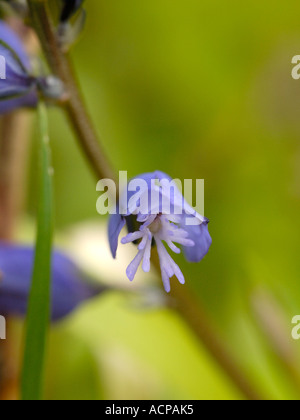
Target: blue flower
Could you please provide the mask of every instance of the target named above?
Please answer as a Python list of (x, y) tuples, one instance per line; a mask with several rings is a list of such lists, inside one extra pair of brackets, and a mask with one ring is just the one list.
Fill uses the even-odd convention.
[[(34, 249), (30, 247), (11, 245), (0, 243), (0, 314), (5, 316), (14, 315), (23, 317), (26, 315), (28, 298), (30, 290), (34, 258)], [(52, 321), (59, 321), (68, 315), (78, 307), (83, 302), (103, 292), (105, 288), (100, 285), (95, 285), (87, 282), (82, 274), (76, 266), (61, 252), (56, 251), (53, 253), (52, 266)]]
[(117, 214), (113, 214), (110, 218), (108, 230), (110, 246), (113, 257), (116, 258), (119, 236), (126, 223), (130, 233), (120, 241), (124, 245), (132, 242), (138, 244), (138, 252), (135, 258), (128, 267), (126, 272), (128, 279), (132, 282), (141, 263), (144, 272), (150, 272), (151, 247), (156, 244), (159, 257), (162, 279), (166, 292), (170, 292), (170, 279), (175, 275), (181, 284), (185, 283), (184, 277), (179, 267), (168, 253), (165, 243), (174, 253), (178, 254), (182, 251), (177, 245), (182, 247), (187, 260), (191, 262), (200, 262), (208, 252), (212, 242), (208, 229), (208, 220), (196, 212), (186, 201), (169, 176), (161, 172), (143, 174), (133, 179), (133, 188), (129, 188), (122, 194), (117, 210)]
[(20, 107), (34, 107), (37, 102), (36, 79), (30, 75), (30, 63), (29, 58), (20, 39), (5, 22), (0, 21), (0, 52), (2, 69), (1, 73), (5, 73), (6, 78), (0, 80), (0, 114), (3, 114)]

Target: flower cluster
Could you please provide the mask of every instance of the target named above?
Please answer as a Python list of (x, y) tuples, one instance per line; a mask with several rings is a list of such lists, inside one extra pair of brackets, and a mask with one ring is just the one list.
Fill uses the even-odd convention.
[(109, 240), (112, 254), (115, 259), (118, 246), (118, 238), (123, 228), (126, 224), (130, 233), (121, 240), (121, 244), (136, 243), (138, 247), (138, 253), (127, 269), (127, 276), (132, 282), (141, 263), (144, 272), (150, 272), (151, 249), (155, 243), (159, 257), (162, 279), (166, 292), (171, 292), (170, 279), (175, 275), (181, 284), (185, 284), (185, 279), (180, 269), (168, 252), (166, 246), (177, 255), (182, 251), (178, 246), (182, 247), (188, 262), (200, 262), (208, 252), (212, 242), (208, 229), (208, 219), (200, 215), (187, 203), (182, 195), (173, 184), (172, 192), (169, 187), (172, 180), (169, 176), (161, 172), (157, 172), (140, 175), (134, 179), (143, 180), (137, 198), (133, 192), (127, 190), (122, 194), (118, 208), (117, 214), (112, 215), (109, 222)]

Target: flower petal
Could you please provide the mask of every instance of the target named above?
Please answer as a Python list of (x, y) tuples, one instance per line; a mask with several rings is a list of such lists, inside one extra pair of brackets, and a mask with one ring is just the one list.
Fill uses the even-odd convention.
[(196, 244), (192, 247), (184, 247), (184, 251), (186, 258), (189, 262), (199, 262), (205, 257), (209, 250), (212, 243), (212, 240), (208, 230), (208, 221), (204, 221), (201, 225), (191, 226), (184, 225), (183, 228), (189, 234), (188, 238)]
[[(4, 43), (8, 45), (14, 52), (22, 64), (26, 69), (29, 69), (29, 59), (24, 47), (20, 39), (16, 34), (10, 27), (9, 25), (4, 22), (5, 21), (0, 20), (0, 40)], [(7, 65), (15, 70), (18, 68), (18, 71), (21, 71), (20, 67), (16, 59), (10, 54), (10, 58), (8, 57), (7, 61)], [(7, 56), (7, 51), (4, 46), (0, 45), (0, 55)]]
[(32, 90), (33, 91), (31, 91), (25, 95), (16, 97), (11, 99), (1, 100), (0, 101), (0, 115), (7, 113), (15, 109), (23, 107), (28, 107), (32, 108), (36, 106), (37, 102), (37, 96), (36, 92)]
[[(24, 317), (27, 311), (27, 304), (30, 291), (35, 249), (29, 247), (10, 245), (0, 243), (0, 313), (5, 316), (13, 315)], [(52, 266), (52, 321), (58, 321), (65, 317), (78, 307), (82, 302), (104, 291), (104, 287), (100, 285), (93, 285), (84, 281), (84, 277), (77, 267), (61, 252), (56, 251), (53, 253)]]
[(35, 78), (29, 74), (30, 68), (30, 63), (29, 58), (21, 41), (11, 28), (4, 22), (0, 20), (0, 56), (5, 58), (5, 79), (0, 79), (0, 114), (4, 114), (16, 108), (23, 107), (32, 107), (36, 105), (38, 99), (37, 95)]
[(126, 221), (124, 217), (118, 214), (114, 214), (116, 215), (111, 215), (110, 220), (109, 218), (108, 232), (110, 247), (113, 258), (116, 258), (116, 255), (118, 246), (118, 242), (119, 236), (122, 230), (125, 225)]
[(145, 250), (140, 250), (134, 259), (129, 265), (127, 268), (126, 272), (127, 276), (130, 281), (133, 281), (144, 256)]

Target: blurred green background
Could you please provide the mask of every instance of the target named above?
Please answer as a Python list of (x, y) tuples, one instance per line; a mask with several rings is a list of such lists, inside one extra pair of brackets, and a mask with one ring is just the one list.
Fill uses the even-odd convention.
[[(242, 4), (238, 1), (166, 0), (141, 1), (135, 0), (95, 1), (87, 0), (87, 23), (83, 35), (72, 52), (86, 100), (108, 155), (118, 170), (127, 170), (130, 176), (159, 169), (176, 178), (205, 178), (205, 215), (211, 219), (210, 230), (213, 240), (211, 251), (201, 264), (191, 265), (179, 258), (186, 280), (215, 322), (217, 332), (260, 393), (268, 398), (288, 399), (300, 397), (299, 377), (300, 343), (291, 339), (291, 318), (300, 313), (299, 261), (300, 153), (300, 83), (291, 78), (291, 58), (300, 52), (300, 3), (293, 0), (287, 3), (254, 0)], [(168, 309), (137, 310), (120, 294), (114, 293), (86, 305), (65, 322), (53, 329), (48, 364), (47, 397), (58, 399), (176, 399), (238, 399), (242, 396), (180, 318)], [(51, 134), (55, 175), (56, 225), (60, 235), (85, 220), (103, 221), (96, 213), (96, 183), (59, 110), (50, 110)], [(27, 212), (33, 216), (35, 207), (35, 166), (32, 165)], [(103, 259), (103, 265), (114, 263)], [(126, 282), (124, 272), (119, 276)]]

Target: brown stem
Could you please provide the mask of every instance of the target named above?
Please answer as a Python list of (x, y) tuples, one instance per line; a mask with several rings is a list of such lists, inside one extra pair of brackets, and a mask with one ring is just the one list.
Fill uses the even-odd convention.
[[(194, 333), (196, 337), (200, 340), (209, 353), (222, 368), (238, 389), (248, 400), (263, 400), (262, 396), (258, 393), (241, 368), (222, 341), (218, 333), (218, 329), (213, 323), (201, 304), (200, 300), (195, 298), (191, 293), (187, 285), (182, 286), (174, 279), (169, 301), (169, 307), (179, 313), (188, 326)], [(160, 273), (160, 265), (157, 251), (152, 251), (152, 263), (157, 272)]]
[(200, 340), (204, 346), (223, 369), (238, 389), (250, 400), (261, 400), (262, 398), (257, 391), (246, 377), (242, 369), (235, 360), (219, 337), (216, 326), (210, 320), (204, 310), (201, 306), (199, 301), (194, 298), (187, 287), (174, 282), (172, 289), (171, 296), (173, 299), (173, 303), (171, 300), (171, 306), (178, 312)]
[[(28, 111), (19, 110), (1, 117), (0, 126), (0, 240), (9, 241), (13, 239), (15, 235), (15, 229), (21, 213), (23, 201), (25, 193), (25, 178), (31, 123), (31, 118)], [(7, 319), (7, 339), (0, 342), (0, 400), (17, 399), (18, 393), (18, 358), (15, 351), (15, 336), (10, 319)], [(30, 31), (18, 20), (11, 18), (8, 22), (13, 28), (23, 39), (27, 49), (30, 52), (36, 51), (36, 41), (32, 31)]]
[[(1, 124), (0, 145), (0, 240), (11, 241), (15, 235), (15, 228), (21, 212), (25, 188), (24, 189), (25, 169), (27, 158), (29, 137), (31, 120), (28, 115), (28, 111), (17, 111), (2, 118)], [(0, 378), (0, 400), (13, 400), (17, 399), (18, 393), (18, 371), (17, 358), (12, 357), (14, 344), (14, 340), (10, 320), (7, 318), (7, 339), (0, 342), (0, 359), (1, 363)]]
[(11, 319), (6, 319), (6, 340), (0, 342), (0, 400), (4, 401), (11, 400), (19, 400), (19, 356), (18, 351), (21, 346), (20, 343), (16, 343), (16, 337), (15, 326)]
[(98, 139), (96, 131), (86, 110), (82, 96), (77, 83), (69, 57), (63, 53), (60, 47), (54, 26), (50, 17), (47, 1), (43, 0), (28, 0), (31, 18), (32, 23), (39, 37), (40, 41), (51, 71), (64, 82), (66, 93), (66, 99), (63, 104), (65, 111), (82, 149), (89, 163), (93, 169), (98, 179), (108, 178), (115, 179), (115, 173), (110, 165)]
[(2, 118), (1, 126), (0, 149), (0, 238), (3, 240), (11, 240), (14, 235), (15, 224), (18, 219), (24, 196), (24, 183), (23, 183), (28, 145), (30, 125), (30, 120), (26, 111), (17, 111)]
[[(65, 84), (68, 97), (64, 107), (73, 128), (78, 138), (82, 148), (88, 160), (97, 176), (101, 178), (106, 178), (115, 179), (114, 172), (109, 165), (97, 139), (97, 136), (92, 123), (85, 109), (82, 98), (72, 71), (69, 58), (64, 55), (60, 48), (47, 6), (47, 0), (27, 0), (29, 5), (32, 23), (38, 35), (46, 57), (51, 69)], [(186, 288), (174, 286), (172, 294), (173, 300), (176, 302), (174, 307), (194, 332), (206, 348), (233, 381), (246, 398), (253, 400), (263, 399), (256, 392), (251, 384), (246, 378), (235, 361), (219, 339), (206, 314), (201, 308), (198, 303)], [(160, 265), (155, 264), (157, 268)]]

